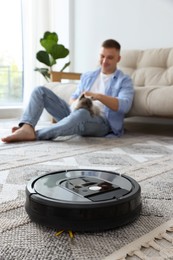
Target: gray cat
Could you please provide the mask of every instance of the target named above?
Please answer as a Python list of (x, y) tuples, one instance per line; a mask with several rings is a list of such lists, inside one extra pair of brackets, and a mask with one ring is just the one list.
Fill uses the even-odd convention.
[(92, 99), (93, 98), (87, 97), (84, 96), (86, 95), (82, 94), (77, 101), (75, 108), (75, 109), (79, 109), (83, 108), (88, 110), (90, 112), (91, 116), (97, 116), (101, 114), (101, 112), (98, 106), (95, 106)]

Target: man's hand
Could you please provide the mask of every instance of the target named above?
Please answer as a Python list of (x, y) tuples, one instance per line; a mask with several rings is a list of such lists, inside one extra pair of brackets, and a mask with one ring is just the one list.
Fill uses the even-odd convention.
[(118, 99), (116, 97), (108, 96), (103, 94), (91, 92), (87, 91), (88, 92), (84, 92), (84, 94), (86, 97), (90, 97), (93, 100), (97, 100), (104, 104), (106, 106), (115, 111), (119, 110), (118, 109)]
[(84, 95), (85, 97), (89, 97), (94, 100), (98, 100), (98, 96), (97, 98), (98, 93), (97, 93), (86, 91), (85, 93), (84, 91)]

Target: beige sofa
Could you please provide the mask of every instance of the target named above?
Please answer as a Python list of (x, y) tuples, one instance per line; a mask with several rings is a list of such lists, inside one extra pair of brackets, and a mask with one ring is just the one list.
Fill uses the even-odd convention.
[[(132, 79), (134, 84), (135, 92), (134, 101), (131, 109), (127, 116), (128, 117), (134, 116), (157, 117), (173, 118), (173, 48), (160, 49), (133, 50), (122, 51), (122, 58), (120, 62), (118, 67), (125, 73), (130, 75)], [(48, 86), (59, 95), (67, 101), (74, 90), (77, 83), (59, 83), (55, 82), (53, 83), (49, 83)]]
[(122, 52), (122, 58), (119, 64), (119, 68), (123, 70), (125, 73), (130, 75), (133, 81), (135, 90), (135, 94), (133, 104), (128, 116), (149, 116), (160, 117), (173, 118), (173, 48), (160, 49), (134, 50), (127, 50)]

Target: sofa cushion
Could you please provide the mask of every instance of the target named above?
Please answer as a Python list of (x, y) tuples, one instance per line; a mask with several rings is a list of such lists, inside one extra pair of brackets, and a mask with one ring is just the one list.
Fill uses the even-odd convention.
[(173, 53), (173, 48), (167, 48), (163, 49), (159, 49), (137, 50), (126, 50), (122, 51), (122, 58), (119, 64), (119, 68), (127, 74), (130, 75), (133, 81), (135, 90), (135, 95), (132, 107), (128, 115), (135, 116), (160, 116), (173, 117)]
[(57, 95), (63, 99), (67, 102), (68, 102), (70, 98), (72, 93), (76, 90), (77, 83), (67, 83), (53, 82), (49, 82), (51, 83), (46, 83), (45, 86), (49, 88)]

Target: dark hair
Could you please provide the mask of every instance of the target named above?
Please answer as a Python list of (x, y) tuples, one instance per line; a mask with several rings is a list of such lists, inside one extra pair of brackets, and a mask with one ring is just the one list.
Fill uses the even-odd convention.
[(121, 45), (119, 44), (120, 43), (113, 39), (107, 39), (109, 40), (105, 40), (102, 44), (102, 47), (107, 48), (114, 48), (118, 50), (122, 49), (121, 48)]

